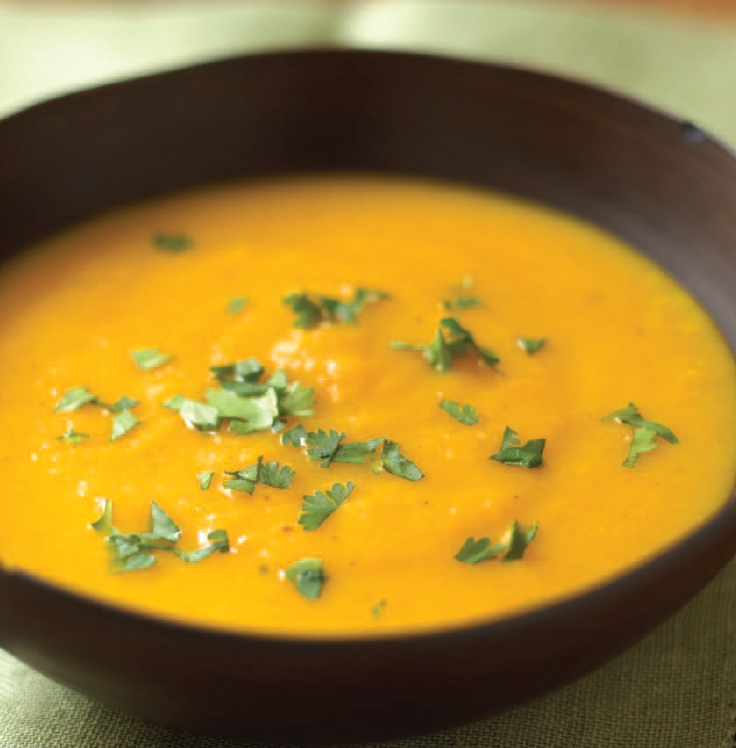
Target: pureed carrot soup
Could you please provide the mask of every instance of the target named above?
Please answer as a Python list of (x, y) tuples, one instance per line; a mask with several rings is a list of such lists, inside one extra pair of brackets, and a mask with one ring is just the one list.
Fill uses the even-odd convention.
[(0, 291), (1, 406), (6, 419), (0, 442), (4, 489), (0, 544), (2, 562), (99, 598), (180, 619), (245, 629), (314, 634), (392, 631), (509, 614), (583, 589), (655, 553), (710, 516), (727, 499), (736, 471), (736, 378), (733, 357), (705, 312), (663, 272), (612, 237), (578, 221), (520, 201), (461, 188), (398, 179), (333, 177), (223, 186), (120, 211), (53, 238), (4, 270)]

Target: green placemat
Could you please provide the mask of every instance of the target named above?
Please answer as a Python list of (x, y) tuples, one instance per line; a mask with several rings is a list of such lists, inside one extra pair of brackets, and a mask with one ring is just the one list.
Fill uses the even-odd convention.
[[(510, 2), (368, 2), (343, 7), (317, 3), (155, 4), (77, 8), (0, 6), (0, 115), (54, 94), (125, 76), (249, 50), (329, 44), (436, 51), (514, 62), (587, 78), (633, 94), (693, 120), (736, 143), (736, 26), (697, 25), (649, 16), (624, 15), (597, 9)], [(638, 646), (590, 676), (533, 703), (485, 721), (442, 734), (389, 745), (424, 748), (733, 748), (736, 723), (736, 563), (732, 563), (698, 598)], [(6, 654), (0, 653), (0, 748), (230, 748), (239, 744), (171, 731), (107, 709), (44, 678)]]

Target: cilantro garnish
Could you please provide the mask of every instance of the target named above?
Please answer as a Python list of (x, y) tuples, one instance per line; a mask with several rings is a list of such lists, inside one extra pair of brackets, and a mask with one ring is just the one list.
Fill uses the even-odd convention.
[(387, 601), (385, 598), (380, 600), (371, 608), (371, 612), (372, 616), (376, 619), (380, 618), (383, 613), (387, 603)]
[(472, 351), (476, 353), (485, 364), (494, 367), (500, 360), (491, 349), (480, 346), (470, 331), (465, 328), (453, 317), (446, 317), (441, 320), (432, 341), (428, 345), (416, 344), (410, 344), (403, 341), (393, 341), (390, 346), (395, 350), (408, 350), (421, 352), (427, 360), (431, 367), (438, 371), (444, 372), (452, 369), (452, 363), (453, 359), (463, 356)]
[(327, 468), (332, 461), (340, 443), (345, 436), (344, 432), (339, 433), (333, 430), (328, 433), (320, 429), (316, 432), (309, 432), (306, 439), (307, 451), (307, 455), (313, 460), (321, 461), (320, 467)]
[(379, 465), (385, 470), (391, 474), (412, 481), (418, 481), (424, 476), (418, 466), (400, 453), (400, 445), (396, 442), (385, 439)]
[(55, 407), (55, 412), (68, 412), (76, 410), (89, 403), (95, 403), (97, 399), (85, 386), (78, 386), (66, 391), (58, 402)]
[(547, 338), (526, 338), (521, 337), (517, 339), (517, 345), (529, 355), (533, 355), (543, 348), (547, 341)]
[(170, 361), (172, 357), (168, 354), (162, 353), (156, 348), (148, 348), (146, 349), (134, 350), (130, 352), (132, 357), (140, 369), (146, 371), (154, 369)]
[(526, 549), (537, 534), (539, 524), (537, 523), (524, 527), (515, 520), (506, 532), (499, 543), (493, 544), (488, 537), (477, 538), (469, 537), (455, 556), (458, 561), (469, 564), (476, 564), (489, 559), (494, 559), (503, 554), (500, 559), (502, 563), (521, 559)]
[(129, 409), (126, 408), (114, 415), (111, 434), (110, 441), (115, 441), (132, 430), (136, 426), (141, 422)]
[(298, 561), (285, 570), (286, 578), (290, 581), (295, 584), (296, 588), (305, 598), (312, 599), (316, 599), (321, 596), (322, 588), (326, 578), (322, 560), (310, 558), (305, 558)]
[(622, 465), (631, 468), (635, 467), (639, 455), (656, 449), (656, 437), (660, 437), (672, 444), (678, 444), (679, 441), (673, 432), (667, 427), (658, 423), (644, 420), (637, 408), (632, 402), (627, 407), (616, 411), (603, 418), (604, 422), (616, 422), (632, 426), (633, 431), (628, 453), (626, 458)]
[(308, 457), (313, 460), (320, 461), (320, 467), (327, 468), (334, 462), (340, 462), (356, 464), (364, 464), (366, 459), (375, 453), (382, 444), (382, 452), (373, 472), (383, 469), (392, 474), (415, 482), (423, 477), (421, 470), (411, 461), (400, 453), (400, 445), (382, 436), (365, 442), (342, 443), (346, 433), (333, 430), (326, 432), (320, 428), (317, 432), (306, 432), (303, 427), (299, 426), (282, 436), (282, 443), (297, 446), (306, 445)]
[(300, 423), (290, 430), (283, 432), (280, 439), (282, 445), (288, 445), (296, 447), (305, 446), (308, 433)]
[(474, 425), (479, 421), (480, 415), (477, 409), (468, 404), (461, 405), (459, 402), (451, 401), (447, 401), (442, 399), (439, 406), (451, 416), (460, 422), (466, 425)]
[(348, 497), (354, 489), (354, 483), (348, 482), (345, 486), (338, 483), (333, 484), (332, 489), (324, 493), (318, 490), (312, 495), (305, 495), (301, 513), (298, 522), (307, 531), (313, 531), (319, 528), (322, 524)]
[(508, 465), (529, 468), (535, 468), (542, 465), (542, 454), (546, 443), (546, 439), (531, 439), (524, 446), (520, 446), (521, 442), (517, 437), (517, 432), (507, 426), (504, 432), (499, 452), (488, 458)]
[(445, 310), (456, 310), (473, 309), (482, 306), (481, 301), (477, 297), (457, 295), (452, 299), (444, 299), (442, 303)]
[(234, 478), (223, 483), (223, 487), (238, 491), (245, 492), (251, 496), (257, 483), (261, 483), (279, 489), (289, 488), (295, 474), (294, 470), (288, 466), (281, 466), (279, 462), (271, 462), (263, 463), (263, 456), (259, 456), (256, 464), (237, 471), (224, 471), (228, 475), (234, 476)]
[(230, 549), (226, 531), (217, 529), (207, 535), (212, 544), (205, 547), (188, 551), (178, 548), (181, 530), (165, 511), (152, 501), (149, 518), (149, 531), (142, 533), (133, 533), (123, 534), (116, 530), (112, 522), (112, 501), (104, 499), (102, 515), (91, 525), (95, 530), (105, 536), (110, 551), (113, 571), (123, 572), (148, 568), (156, 562), (155, 556), (151, 552), (156, 550), (172, 552), (186, 562), (194, 562), (202, 560), (216, 551), (225, 552)]
[(58, 440), (62, 440), (72, 446), (77, 446), (83, 442), (86, 439), (90, 438), (89, 434), (74, 431), (73, 427), (70, 427), (68, 431), (56, 437)]
[(157, 249), (173, 253), (178, 253), (190, 249), (193, 245), (193, 241), (188, 235), (181, 233), (166, 233), (162, 232), (154, 235), (152, 239), (154, 247)]
[(182, 396), (177, 395), (164, 402), (164, 406), (173, 410), (177, 411), (188, 427), (207, 432), (213, 432), (217, 431), (220, 421), (220, 413), (216, 408)]
[(103, 403), (98, 400), (95, 402), (100, 406), (114, 414), (130, 409), (138, 405), (140, 402), (127, 396), (123, 396), (113, 404), (107, 404)]
[(345, 300), (333, 297), (303, 293), (292, 293), (283, 298), (283, 303), (293, 311), (296, 316), (293, 327), (303, 329), (309, 329), (319, 326), (322, 322), (355, 324), (357, 315), (367, 304), (390, 298), (388, 294), (381, 291), (362, 288), (356, 288), (351, 300)]
[(242, 311), (245, 306), (247, 302), (247, 298), (243, 296), (239, 296), (231, 299), (227, 302), (226, 308), (226, 312), (231, 315), (235, 315)]
[(235, 363), (209, 367), (213, 377), (221, 381), (230, 380), (237, 382), (257, 382), (264, 370), (260, 363), (255, 358), (250, 358), (235, 362)]
[(203, 471), (197, 473), (197, 477), (201, 490), (208, 490), (211, 484), (212, 479), (214, 475), (214, 471)]

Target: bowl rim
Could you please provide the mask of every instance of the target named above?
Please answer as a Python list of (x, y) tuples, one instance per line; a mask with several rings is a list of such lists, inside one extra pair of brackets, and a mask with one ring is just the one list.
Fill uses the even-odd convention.
[[(642, 588), (677, 569), (682, 569), (708, 547), (725, 542), (734, 549), (718, 569), (722, 569), (736, 553), (736, 471), (731, 491), (724, 503), (700, 524), (649, 555), (564, 596), (499, 615), (385, 631), (361, 629), (359, 633), (270, 631), (182, 620), (103, 599), (45, 579), (19, 567), (6, 566), (0, 556), (0, 584), (6, 579), (28, 586), (35, 592), (52, 595), (71, 605), (87, 609), (99, 616), (113, 616), (131, 626), (155, 628), (162, 634), (176, 634), (197, 639), (214, 639), (223, 644), (276, 644), (323, 647), (399, 645), (417, 641), (448, 644), (471, 637), (504, 637), (513, 630), (551, 628), (558, 622), (571, 619), (629, 591)], [(682, 131), (687, 139), (699, 144), (708, 143), (736, 166), (736, 148), (691, 121), (610, 87), (573, 75), (543, 71), (530, 66), (504, 63), (493, 60), (462, 57), (450, 54), (356, 47), (311, 46), (299, 49), (279, 49), (232, 55), (89, 86), (33, 103), (0, 118), (0, 139), (8, 126), (74, 101), (133, 86), (150, 79), (163, 80), (236, 63), (322, 56), (415, 59), (444, 63), (476, 70), (485, 69), (561, 86), (601, 100), (611, 101), (629, 110), (647, 114)], [(724, 340), (735, 360), (736, 352), (724, 335)], [(463, 180), (452, 180), (453, 184), (463, 185)], [(690, 293), (688, 285), (675, 280)], [(689, 594), (684, 603), (695, 597)]]

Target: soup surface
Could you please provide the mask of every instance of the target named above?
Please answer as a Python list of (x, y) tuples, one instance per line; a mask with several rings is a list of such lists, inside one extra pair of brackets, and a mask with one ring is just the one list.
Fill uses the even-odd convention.
[(728, 498), (736, 470), (736, 376), (733, 357), (708, 316), (671, 278), (622, 243), (593, 227), (531, 204), (458, 187), (399, 179), (336, 176), (221, 186), (122, 210), (55, 237), (5, 268), (0, 283), (0, 355), (2, 362), (0, 459), (4, 481), (0, 550), (2, 562), (96, 597), (169, 617), (233, 628), (307, 634), (385, 632), (506, 615), (589, 587), (663, 548), (711, 515)]

